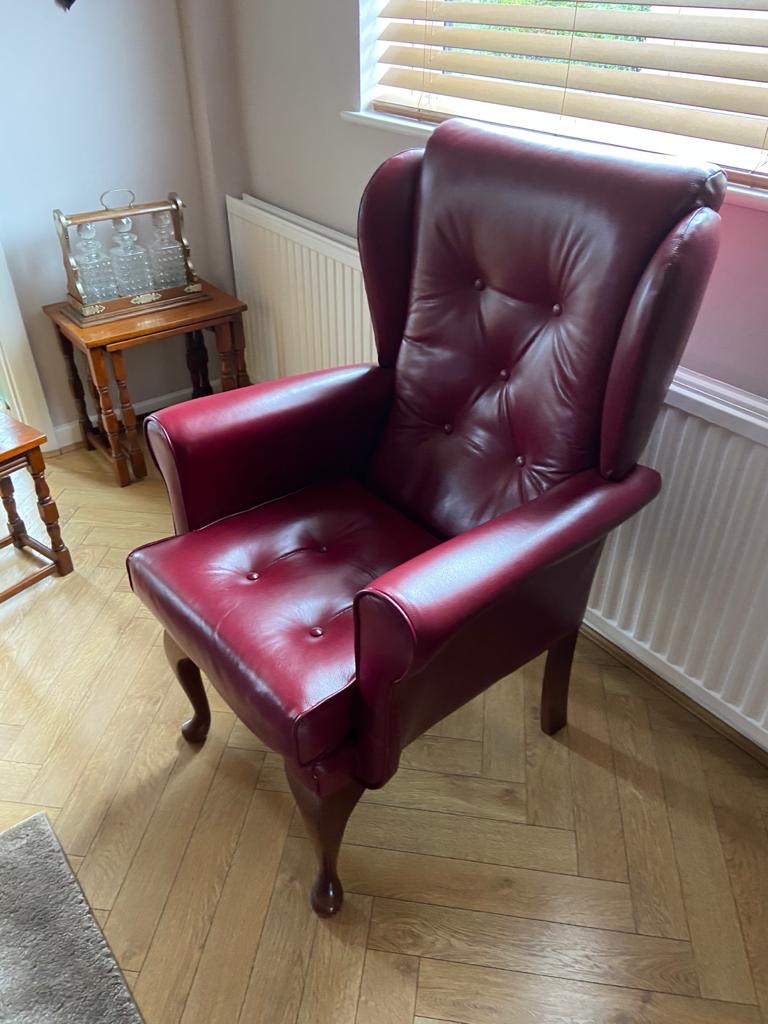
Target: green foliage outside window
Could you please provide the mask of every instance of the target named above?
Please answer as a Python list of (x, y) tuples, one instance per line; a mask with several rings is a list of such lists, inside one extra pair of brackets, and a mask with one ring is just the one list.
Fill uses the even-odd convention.
[[(588, 9), (606, 9), (614, 11), (623, 11), (646, 12), (650, 10), (650, 4), (632, 4), (608, 3), (598, 2), (589, 2)], [(563, 7), (563, 0), (493, 0), (494, 3), (514, 5)], [(629, 35), (615, 35), (608, 33), (578, 33), (582, 38), (615, 39), (636, 42), (645, 42), (645, 36)], [(494, 56), (499, 56), (495, 51), (464, 50), (456, 47), (446, 47), (447, 51), (462, 52), (483, 53)], [(558, 62), (558, 58), (521, 54), (526, 59), (547, 62)], [(523, 28), (509, 27), (493, 27), (497, 31), (513, 33), (532, 30)], [(614, 68), (617, 66), (592, 62), (577, 62), (583, 66), (607, 68)], [(546, 35), (556, 35), (567, 36), (571, 34), (569, 30), (546, 30)], [(481, 23), (470, 25), (462, 23), (461, 27), (474, 28), (489, 28)], [(639, 67), (622, 67), (622, 70), (639, 71)], [(480, 4), (487, 0), (468, 0)], [(446, 26), (458, 24), (445, 21)]]

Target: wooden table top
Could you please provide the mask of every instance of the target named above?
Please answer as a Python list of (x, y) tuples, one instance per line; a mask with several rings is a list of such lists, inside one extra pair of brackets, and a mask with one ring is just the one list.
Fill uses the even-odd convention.
[(5, 412), (0, 410), (0, 463), (9, 461), (29, 450), (40, 446), (47, 441), (47, 437), (37, 430), (13, 418)]
[(168, 308), (125, 316), (115, 320), (87, 326), (78, 325), (66, 312), (70, 305), (66, 301), (45, 306), (44, 311), (66, 337), (82, 348), (103, 348), (113, 344), (161, 334), (168, 336), (204, 326), (207, 321), (219, 321), (242, 312), (248, 308), (242, 301), (206, 282), (201, 280), (204, 291), (210, 295), (209, 299)]

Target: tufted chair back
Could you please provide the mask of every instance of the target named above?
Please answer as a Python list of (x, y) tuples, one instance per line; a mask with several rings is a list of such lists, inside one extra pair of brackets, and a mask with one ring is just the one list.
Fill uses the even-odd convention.
[[(391, 502), (440, 536), (453, 536), (528, 501), (585, 469), (599, 467), (605, 477), (621, 478), (636, 464), (701, 298), (674, 293), (676, 286), (698, 288), (696, 268), (681, 282), (676, 280), (672, 255), (703, 233), (714, 235), (726, 180), (721, 171), (598, 144), (581, 144), (531, 132), (489, 129), (454, 119), (435, 130), (425, 151), (411, 151), (386, 162), (372, 180), (361, 205), (360, 246), (381, 364), (395, 367), (395, 401), (372, 463), (368, 483)], [(709, 247), (692, 245), (692, 261)], [(708, 273), (707, 257), (701, 256), (700, 275)]]

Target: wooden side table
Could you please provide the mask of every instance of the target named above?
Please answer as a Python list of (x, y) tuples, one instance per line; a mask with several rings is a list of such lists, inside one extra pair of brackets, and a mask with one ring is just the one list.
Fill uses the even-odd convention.
[[(211, 393), (207, 367), (208, 359), (203, 337), (204, 330), (214, 331), (221, 366), (222, 390), (250, 385), (245, 362), (245, 339), (241, 317), (247, 306), (239, 300), (203, 281), (203, 289), (212, 297), (208, 300), (130, 316), (99, 324), (80, 326), (67, 314), (68, 304), (63, 302), (43, 307), (54, 324), (67, 367), (70, 387), (77, 407), (82, 437), (87, 449), (99, 448), (111, 460), (115, 477), (120, 486), (131, 484), (131, 470), (137, 479), (145, 478), (147, 471), (137, 426), (137, 419), (129, 393), (123, 350), (134, 346), (182, 335), (187, 338), (187, 363), (193, 386), (192, 398)], [(80, 349), (87, 361), (90, 386), (101, 426), (93, 426), (88, 413), (83, 386), (74, 356), (74, 348)], [(110, 393), (108, 363), (118, 388), (120, 415), (118, 419)]]
[[(57, 507), (51, 496), (45, 477), (45, 465), (40, 446), (47, 441), (46, 436), (0, 411), (0, 495), (8, 520), (9, 536), (0, 539), (0, 548), (12, 545), (19, 549), (29, 548), (50, 560), (50, 564), (0, 592), (0, 603), (55, 572), (62, 576), (73, 572), (72, 556), (62, 541)], [(26, 527), (17, 510), (11, 474), (22, 469), (28, 469), (33, 478), (39, 511), (51, 541), (51, 547), (46, 546), (28, 534)]]

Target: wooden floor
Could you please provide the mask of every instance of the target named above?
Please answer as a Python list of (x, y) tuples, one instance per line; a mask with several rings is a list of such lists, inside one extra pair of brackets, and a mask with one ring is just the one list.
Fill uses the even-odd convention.
[[(0, 829), (43, 807), (48, 814), (149, 1024), (446, 1024), (768, 1024), (768, 771), (589, 642), (580, 645), (568, 732), (549, 739), (537, 727), (540, 662), (504, 681), (404, 752), (402, 770), (383, 791), (368, 794), (352, 818), (341, 862), (348, 900), (338, 919), (320, 923), (306, 905), (314, 861), (275, 757), (262, 749), (218, 700), (210, 740), (197, 751), (178, 738), (186, 703), (164, 660), (158, 627), (129, 592), (122, 562), (129, 548), (171, 531), (162, 485), (153, 478), (122, 491), (113, 485), (99, 456), (77, 451), (50, 462), (50, 477), (78, 571), (66, 579), (51, 578), (0, 607)], [(0, 553), (0, 588), (29, 558), (9, 548)], [(36, 518), (27, 485), (20, 502), (29, 526)]]

